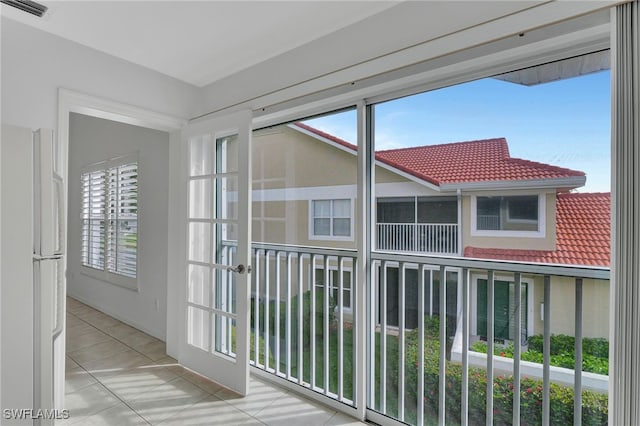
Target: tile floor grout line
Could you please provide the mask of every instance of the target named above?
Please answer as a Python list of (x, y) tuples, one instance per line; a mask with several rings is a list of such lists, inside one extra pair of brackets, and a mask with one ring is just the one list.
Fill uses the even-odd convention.
[[(80, 320), (99, 331), (131, 349), (134, 351), (150, 360), (150, 361), (155, 363), (156, 362), (145, 354), (116, 337), (108, 333), (74, 314), (72, 314)], [(135, 331), (146, 334), (142, 331), (139, 330), (132, 326), (121, 321), (116, 319), (116, 320), (125, 325), (135, 329)], [(162, 341), (154, 337), (149, 335), (149, 336), (154, 338), (161, 342)], [(165, 349), (165, 357), (168, 356)], [(87, 348), (95, 345), (95, 344), (87, 347)], [(95, 310), (99, 313), (100, 311)], [(99, 342), (98, 344), (103, 342)]]
[[(120, 401), (146, 423), (152, 426), (152, 424), (132, 407), (123, 399), (116, 394), (108, 387), (97, 377), (91, 372), (87, 370), (78, 362), (71, 356), (66, 354), (70, 358), (81, 368), (88, 374), (95, 379), (97, 384), (98, 383), (118, 400)], [(79, 320), (89, 325), (97, 330), (114, 339), (137, 352), (141, 355), (149, 359), (151, 363), (155, 363), (155, 361), (138, 351), (106, 332), (100, 329), (94, 325), (86, 321), (82, 318), (72, 313), (71, 314), (73, 315)], [(97, 414), (105, 410), (101, 410), (91, 415)], [(91, 385), (85, 386), (87, 387)]]
[[(73, 356), (67, 354), (72, 361), (77, 364), (80, 370), (85, 372), (97, 383), (87, 385), (79, 389), (73, 390), (76, 392), (93, 385), (98, 384), (110, 394), (125, 407), (141, 419), (147, 425), (155, 425), (167, 423), (172, 419), (180, 421), (180, 413), (187, 415), (189, 410), (195, 406), (210, 398), (224, 402), (224, 406), (230, 408), (235, 412), (240, 413), (250, 419), (264, 425), (270, 425), (268, 421), (259, 417), (261, 413), (278, 403), (283, 397), (292, 396), (307, 401), (303, 396), (285, 387), (281, 387), (269, 381), (262, 382), (259, 377), (253, 377), (253, 380), (278, 388), (282, 395), (267, 403), (267, 405), (260, 408), (255, 414), (251, 414), (243, 408), (237, 406), (230, 402), (231, 400), (218, 395), (224, 389), (228, 389), (211, 380), (221, 388), (212, 393), (206, 384), (200, 384), (196, 378), (189, 375), (185, 375), (185, 371), (191, 373), (210, 381), (210, 379), (181, 365), (176, 361), (175, 365), (179, 367), (178, 373), (171, 368), (171, 364), (158, 364), (159, 360), (174, 359), (166, 354), (166, 348), (164, 356), (155, 361), (145, 354), (119, 338), (100, 328), (102, 324), (102, 315), (106, 318), (112, 318), (117, 322), (113, 325), (121, 324), (130, 327), (135, 331), (148, 335), (142, 331), (81, 302), (77, 301), (78, 305), (74, 309), (79, 309), (83, 313), (75, 313), (67, 309), (67, 313), (73, 321), (77, 320), (80, 325), (85, 324), (120, 343), (128, 350), (138, 354), (148, 361), (149, 365), (166, 368), (168, 372), (175, 374), (175, 376), (164, 383), (153, 387), (153, 389), (181, 379), (193, 386), (202, 391), (202, 397), (194, 400), (191, 404), (172, 414), (168, 417), (157, 422), (148, 419), (133, 408), (133, 400), (131, 405), (113, 391), (97, 376), (76, 361)], [(314, 405), (318, 404), (329, 416), (322, 424), (327, 426), (340, 412), (314, 400), (307, 400)], [(118, 406), (118, 404), (92, 413), (88, 418), (97, 415)], [(105, 342), (99, 342), (78, 350), (88, 349)], [(91, 323), (84, 318), (94, 317), (95, 321)], [(133, 366), (128, 368), (121, 368), (121, 370), (138, 368)], [(153, 338), (161, 342), (161, 339)]]
[[(152, 423), (146, 419), (143, 415), (138, 412), (130, 405), (107, 387), (100, 379), (87, 370), (79, 363), (69, 355), (67, 355), (81, 368), (97, 381), (96, 382), (102, 386), (117, 399), (121, 401), (126, 406), (137, 415), (144, 420), (147, 424), (152, 425)], [(200, 402), (208, 396), (214, 396), (235, 408), (232, 405), (213, 394), (209, 393), (206, 389), (191, 381), (187, 378), (177, 374), (176, 377), (166, 382), (169, 383), (181, 378), (185, 380), (199, 389), (204, 392), (203, 398), (196, 401), (190, 406), (184, 409), (189, 408), (199, 402)], [(137, 352), (147, 358), (155, 365), (161, 365), (150, 358), (107, 332), (102, 330), (78, 316), (72, 313), (70, 314), (74, 315), (79, 320), (89, 325), (99, 331)], [(91, 415), (97, 414), (105, 410), (101, 410)], [(142, 331), (136, 330), (142, 333)], [(128, 324), (121, 322), (126, 325)], [(84, 387), (91, 386), (88, 385)], [(91, 345), (90, 347), (95, 345)], [(169, 355), (165, 355), (165, 357)]]
[[(138, 416), (144, 420), (147, 424), (151, 425), (151, 423), (147, 421), (147, 419), (142, 416), (125, 401), (116, 394), (97, 377), (74, 360), (78, 366), (82, 369), (94, 379), (96, 380), (96, 383), (85, 386), (77, 390), (79, 390), (98, 384), (108, 391), (112, 395), (121, 402)], [(115, 406), (107, 407), (92, 414), (86, 418), (88, 418), (95, 415), (112, 408), (117, 405), (113, 405)], [(71, 356), (67, 355), (72, 359), (74, 359)]]

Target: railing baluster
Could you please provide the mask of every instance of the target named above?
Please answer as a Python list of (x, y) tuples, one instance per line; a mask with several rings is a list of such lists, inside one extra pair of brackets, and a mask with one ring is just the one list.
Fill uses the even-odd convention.
[(316, 307), (316, 263), (319, 256), (313, 255), (311, 259), (312, 281), (310, 284), (311, 288), (311, 298), (310, 305), (311, 303), (310, 322), (310, 350), (311, 354), (310, 359), (310, 380), (311, 388), (315, 390), (316, 384), (316, 371), (315, 373), (316, 365)]
[(260, 334), (259, 325), (260, 323), (259, 318), (260, 290), (259, 286), (260, 280), (260, 269), (259, 265), (260, 261), (260, 254), (261, 250), (253, 250), (255, 257), (253, 261), (254, 268), (254, 272), (251, 278), (255, 281), (254, 306), (254, 322), (253, 326), (254, 332), (254, 365), (261, 365), (259, 361), (259, 338)]
[(275, 279), (275, 326), (274, 324), (275, 332), (275, 368), (276, 374), (279, 375), (280, 373), (280, 307), (280, 292), (281, 270), (281, 262), (280, 257), (286, 253), (278, 251), (275, 257), (275, 270), (276, 274)]
[[(359, 300), (359, 286), (355, 283), (358, 283), (358, 271), (357, 258), (350, 258), (351, 270), (352, 271), (351, 276), (350, 286), (352, 318), (352, 338), (351, 342), (353, 367), (352, 384), (352, 401), (359, 401), (358, 392), (360, 392), (359, 380), (360, 368), (361, 362), (366, 362), (366, 347), (362, 348), (362, 352), (358, 351), (359, 345), (358, 334), (362, 332), (359, 323), (355, 318), (359, 318), (359, 314), (360, 304), (355, 301)], [(365, 325), (362, 330), (366, 329)], [(366, 308), (362, 306), (365, 310), (366, 313)], [(344, 366), (343, 368), (343, 375), (344, 373)]]
[(398, 380), (398, 416), (399, 420), (404, 421), (404, 404), (405, 364), (405, 299), (406, 263), (399, 263), (399, 281), (398, 285), (399, 295), (399, 307), (398, 311), (399, 317), (398, 326), (399, 340), (398, 349), (399, 347), (398, 360), (398, 371), (399, 375)]
[(487, 364), (486, 369), (487, 373), (486, 402), (486, 424), (489, 426), (493, 426), (493, 389), (494, 373), (493, 369), (494, 353), (494, 300), (495, 295), (494, 282), (494, 270), (488, 271), (487, 288)]
[(424, 280), (425, 271), (424, 264), (418, 270), (419, 274), (418, 291), (418, 369), (418, 379), (417, 406), (417, 425), (422, 426), (424, 423), (424, 397), (425, 393), (424, 384), (424, 346), (425, 342), (424, 334), (425, 310), (424, 295), (425, 279)]
[(303, 354), (304, 350), (303, 345), (303, 330), (304, 314), (303, 309), (304, 285), (304, 259), (308, 256), (305, 254), (298, 254), (298, 315), (297, 320), (298, 328), (297, 333), (298, 337), (297, 360), (297, 369), (298, 383), (303, 385), (303, 374), (304, 370), (303, 365)]
[[(227, 312), (233, 312), (232, 300), (232, 296), (233, 282), (235, 279), (235, 274), (231, 274), (227, 276), (226, 285), (227, 288), (225, 293), (227, 299), (225, 304)], [(226, 333), (226, 338), (227, 342), (226, 346), (227, 350), (227, 354), (235, 354), (232, 343), (232, 332), (233, 320), (231, 317), (227, 317), (226, 320), (227, 324)], [(235, 252), (235, 247), (231, 247), (229, 257), (230, 264), (232, 265), (236, 263), (234, 254)]]
[(550, 275), (544, 275), (544, 320), (543, 351), (543, 397), (542, 420), (542, 424), (546, 426), (550, 424), (550, 353), (551, 349), (550, 330), (550, 321), (551, 317), (550, 313), (551, 309), (550, 300)]
[(343, 399), (343, 393), (344, 355), (343, 348), (344, 350), (343, 342), (344, 336), (343, 325), (343, 319), (344, 301), (343, 297), (344, 283), (343, 277), (344, 273), (344, 258), (339, 256), (338, 261), (338, 327), (338, 398), (341, 402)]
[(269, 368), (270, 353), (271, 353), (269, 345), (270, 329), (270, 323), (269, 319), (270, 313), (270, 301), (271, 299), (269, 282), (270, 284), (270, 255), (274, 251), (267, 251), (265, 255), (265, 321), (264, 319), (265, 327), (264, 354), (265, 358), (265, 368), (268, 372)]
[(575, 278), (575, 347), (574, 354), (575, 352), (574, 377), (574, 425), (582, 425), (582, 371), (583, 349), (582, 345), (583, 329), (582, 317), (583, 303), (583, 280), (580, 278)]
[(513, 415), (512, 422), (514, 426), (520, 425), (520, 389), (521, 385), (520, 372), (520, 363), (522, 340), (522, 312), (521, 308), (522, 294), (522, 282), (520, 273), (515, 273), (514, 279), (515, 285), (515, 309), (514, 316), (516, 324), (516, 336), (514, 336), (513, 375)]
[(430, 269), (429, 272), (430, 276), (429, 281), (429, 316), (433, 318), (433, 279), (434, 281), (433, 273), (433, 269)]
[(380, 345), (380, 361), (381, 365), (380, 378), (380, 410), (382, 414), (386, 414), (386, 367), (387, 363), (386, 350), (387, 341), (386, 337), (387, 319), (387, 262), (381, 262), (382, 286), (380, 297), (381, 312), (380, 335), (381, 342)]
[(292, 277), (291, 268), (293, 253), (288, 253), (286, 259), (286, 319), (285, 328), (286, 360), (286, 375), (287, 379), (291, 380), (291, 354), (292, 350), (291, 337), (291, 296), (292, 298), (291, 285)]
[(371, 280), (367, 288), (367, 300), (369, 305), (367, 308), (369, 312), (367, 330), (369, 334), (369, 339), (367, 359), (369, 360), (369, 373), (367, 378), (369, 397), (368, 407), (375, 407), (375, 396), (376, 392), (375, 381), (375, 371), (376, 366), (375, 359), (376, 337), (376, 327), (379, 309), (379, 304), (375, 302), (378, 300), (376, 296), (379, 292), (379, 280), (375, 279), (378, 265), (378, 261), (372, 261), (370, 273)]
[(323, 311), (324, 327), (323, 331), (324, 349), (324, 361), (323, 365), (324, 381), (324, 391), (325, 395), (329, 395), (329, 368), (330, 364), (329, 355), (330, 334), (329, 325), (329, 299), (330, 295), (329, 291), (330, 277), (330, 256), (325, 256), (324, 271), (324, 306)]
[(445, 395), (446, 391), (446, 345), (447, 341), (446, 334), (446, 280), (446, 271), (445, 266), (440, 266), (440, 289), (439, 293), (440, 315), (440, 340), (439, 379), (439, 414), (438, 412), (439, 421), (438, 422), (440, 426), (444, 426), (446, 415), (445, 411), (446, 403)]
[(468, 403), (469, 399), (468, 390), (468, 385), (469, 381), (468, 377), (469, 369), (469, 361), (468, 363), (469, 354), (469, 273), (468, 269), (463, 269), (462, 272), (462, 352), (462, 379), (461, 402), (461, 425), (464, 426), (468, 425)]

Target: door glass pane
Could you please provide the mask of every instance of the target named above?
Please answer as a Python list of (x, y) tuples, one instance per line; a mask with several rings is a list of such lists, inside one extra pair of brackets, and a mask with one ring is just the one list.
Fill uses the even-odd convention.
[(237, 175), (228, 177), (223, 177), (215, 179), (216, 183), (216, 192), (217, 196), (216, 209), (216, 218), (221, 219), (230, 219), (237, 220), (238, 179)]
[(189, 265), (189, 279), (188, 300), (189, 302), (205, 306), (209, 306), (210, 300), (209, 296), (210, 286), (210, 269), (207, 267), (196, 265)]
[(212, 173), (213, 153), (212, 140), (210, 135), (203, 135), (201, 136), (190, 138), (190, 169), (189, 176), (198, 176), (210, 174)]
[(226, 223), (220, 224), (215, 224), (215, 251), (213, 261), (214, 264), (232, 266), (236, 260), (237, 246), (237, 237), (238, 227), (236, 224)]
[(230, 173), (238, 171), (238, 158), (237, 160), (238, 146), (237, 135), (234, 135), (216, 139), (216, 168), (215, 173), (219, 174), (222, 173)]
[(209, 312), (188, 305), (187, 312), (187, 331), (187, 343), (204, 350), (208, 350), (209, 323)]
[(202, 219), (209, 218), (211, 213), (211, 197), (212, 195), (211, 180), (207, 178), (203, 179), (195, 179), (190, 181), (189, 196), (189, 218)]
[(236, 351), (236, 320), (230, 317), (224, 315), (214, 314), (213, 317), (212, 338), (213, 346), (212, 351), (232, 357), (235, 357)]
[(235, 313), (235, 299), (236, 293), (235, 293), (237, 278), (236, 273), (223, 269), (215, 268), (214, 271), (215, 276), (214, 297), (214, 309), (228, 313)]
[(211, 238), (211, 225), (208, 223), (189, 223), (189, 260), (208, 263), (210, 258)]

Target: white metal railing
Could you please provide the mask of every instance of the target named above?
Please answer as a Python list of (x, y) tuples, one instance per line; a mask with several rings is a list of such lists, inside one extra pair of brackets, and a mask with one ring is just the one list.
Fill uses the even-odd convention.
[[(582, 410), (606, 417), (606, 376), (582, 372), (583, 279), (609, 280), (608, 268), (549, 265), (430, 256), (371, 252), (371, 283), (366, 287), (367, 324), (352, 323), (345, 315), (346, 305), (351, 306), (355, 317), (357, 294), (356, 251), (253, 243), (251, 363), (254, 367), (353, 407), (357, 400), (358, 364), (366, 362), (367, 402), (367, 414), (376, 421), (395, 419), (411, 424), (519, 424), (522, 416), (524, 423), (581, 423)], [(494, 322), (496, 282), (507, 280), (514, 283), (513, 300), (521, 301), (523, 277), (537, 285), (545, 307), (552, 304), (551, 280), (558, 277), (569, 282), (575, 295), (575, 347), (574, 368), (557, 368), (551, 364), (551, 334), (553, 317), (550, 309), (545, 309), (542, 323), (543, 359), (538, 363), (522, 360), (521, 355), (527, 348), (521, 339), (514, 339), (512, 359), (495, 354)], [(471, 277), (474, 273), (487, 278), (486, 320), (487, 324), (486, 355), (471, 350), (473, 301)], [(572, 388), (574, 407), (582, 407), (582, 394), (590, 391), (588, 408), (576, 408), (573, 417), (551, 412), (555, 395), (562, 388)], [(509, 313), (517, 331), (523, 327), (520, 303), (515, 303)], [(356, 334), (363, 331), (368, 335), (366, 348), (356, 347)], [(351, 287), (352, 304), (344, 299), (346, 287)], [(344, 281), (345, 271), (351, 272), (351, 284)]]
[(500, 230), (500, 215), (477, 215), (477, 229), (484, 230)]
[[(526, 424), (581, 423), (582, 410), (600, 417), (594, 421), (606, 421), (606, 386), (598, 382), (601, 378), (582, 372), (583, 279), (609, 280), (609, 270), (605, 268), (574, 267), (465, 259), (386, 254), (373, 252), (372, 257), (372, 283), (367, 296), (371, 308), (368, 313), (368, 374), (370, 378), (367, 397), (368, 413), (374, 416), (380, 413), (410, 424), (520, 424), (521, 416)], [(506, 278), (514, 283), (514, 300), (521, 300), (522, 275), (540, 282), (545, 307), (551, 306), (551, 277), (569, 277), (575, 296), (575, 353), (573, 370), (551, 367), (551, 309), (544, 309), (543, 333), (543, 362), (536, 366), (520, 359), (524, 348), (521, 339), (514, 339), (513, 358), (508, 364), (502, 356), (494, 355), (494, 341), (495, 283)], [(482, 356), (470, 350), (472, 299), (470, 278), (473, 271), (487, 277), (487, 354)], [(573, 406), (551, 414), (552, 388), (556, 394), (562, 386), (572, 388)], [(409, 306), (412, 302), (417, 311), (417, 317), (424, 318), (433, 313), (433, 318), (418, 322), (418, 330), (407, 330), (405, 325), (411, 312)], [(397, 296), (397, 327), (390, 325), (389, 302)], [(517, 331), (522, 327), (521, 306), (516, 302), (511, 313)], [(581, 406), (583, 392), (592, 392), (588, 407)], [(533, 368), (540, 372), (540, 379), (531, 378), (527, 373)], [(477, 358), (485, 361), (481, 367), (473, 365)], [(583, 375), (588, 389), (596, 389), (596, 394), (583, 387)], [(446, 285), (439, 285), (443, 276)], [(438, 306), (435, 313), (431, 304)], [(565, 397), (561, 404), (568, 404)]]
[[(353, 406), (357, 364), (365, 360), (356, 356), (355, 341), (358, 325), (346, 320), (345, 312), (351, 309), (355, 313), (351, 300), (344, 300), (347, 293), (353, 301), (357, 296), (356, 277), (356, 252), (349, 250), (336, 250), (254, 243), (252, 247), (252, 307), (251, 318), (252, 344), (250, 361), (253, 366), (330, 397), (346, 404)], [(351, 282), (345, 283), (345, 272), (350, 272)]]
[(411, 252), (429, 254), (458, 254), (458, 224), (436, 223), (377, 223), (377, 249), (383, 251), (396, 251)]

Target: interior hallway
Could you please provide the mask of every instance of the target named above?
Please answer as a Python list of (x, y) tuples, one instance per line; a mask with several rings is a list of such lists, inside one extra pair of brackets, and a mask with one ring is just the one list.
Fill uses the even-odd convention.
[(100, 425), (283, 425), (356, 425), (361, 423), (332, 409), (308, 400), (262, 380), (251, 377), (251, 395), (243, 398), (207, 379), (178, 365), (176, 360), (167, 356), (164, 342), (123, 323), (72, 298), (67, 298), (66, 386), (65, 407), (70, 413), (70, 418), (55, 424)]

